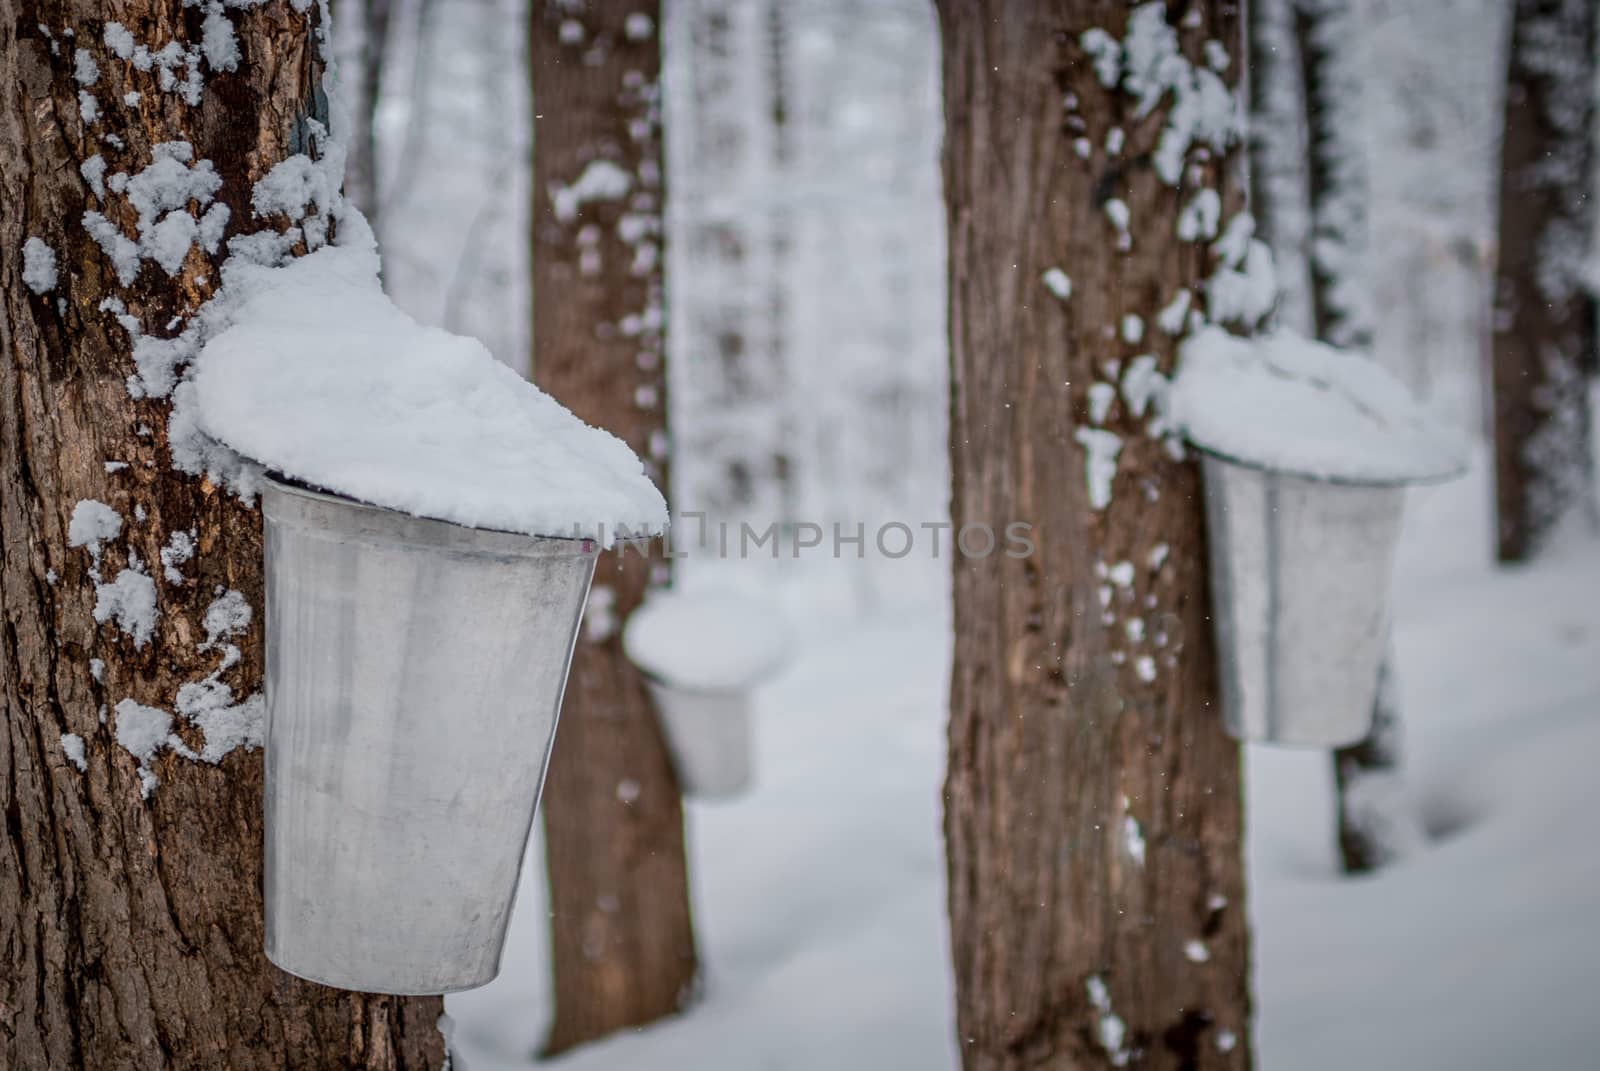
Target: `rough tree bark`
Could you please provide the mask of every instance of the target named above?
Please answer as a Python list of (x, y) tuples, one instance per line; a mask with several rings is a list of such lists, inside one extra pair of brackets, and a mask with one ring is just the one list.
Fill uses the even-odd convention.
[[(552, 0), (533, 4), (530, 26), (534, 137), (533, 342), (535, 380), (582, 418), (616, 433), (650, 461), (657, 484), (665, 483), (665, 382), (663, 366), (662, 179), (658, 89), (658, 4), (577, 6)], [(554, 1020), (545, 1050), (550, 1053), (676, 1012), (693, 991), (697, 968), (689, 906), (680, 790), (642, 678), (621, 652), (620, 627), (650, 585), (665, 578), (664, 566), (629, 550), (602, 557), (575, 657), (544, 800), (555, 988)]]
[(1580, 506), (1596, 517), (1587, 370), (1594, 366), (1597, 341), (1594, 304), (1582, 281), (1594, 227), (1595, 198), (1591, 194), (1596, 36), (1600, 14), (1592, 0), (1516, 0), (1506, 92), (1499, 198), (1498, 261), (1491, 330), (1498, 557), (1505, 562), (1526, 560), (1536, 552), (1544, 536), (1569, 510)]
[[(1273, 247), (1284, 295), (1278, 316), (1286, 325), (1340, 348), (1371, 350), (1374, 340), (1370, 261), (1370, 189), (1361, 135), (1363, 90), (1359, 60), (1362, 32), (1353, 0), (1261, 0), (1250, 7), (1252, 114), (1252, 206), (1261, 236)], [(1368, 872), (1406, 853), (1422, 838), (1421, 824), (1402, 791), (1401, 714), (1391, 648), (1381, 669), (1372, 730), (1364, 740), (1333, 752), (1337, 844), (1346, 872)]]
[[(192, 245), (172, 272), (146, 261), (126, 286), (85, 226), (85, 212), (100, 212), (128, 239), (134, 232), (134, 189), (115, 177), (148, 168), (160, 143), (184, 142), (216, 168), (230, 236), (284, 222), (252, 218), (251, 184), (306, 142), (309, 117), (322, 117), (316, 9), (281, 0), (224, 12), (240, 54), (230, 70), (224, 52), (200, 49), (207, 10), (175, 0), (3, 0), (0, 4), (0, 196), (7, 205), (0, 228), (0, 534), (0, 1015), (0, 1066), (21, 1071), (317, 1068), (436, 1069), (444, 1062), (439, 1000), (367, 996), (304, 983), (272, 967), (262, 955), (260, 754), (237, 750), (215, 767), (182, 756), (171, 743), (146, 765), (159, 784), (143, 799), (141, 762), (117, 742), (140, 713), (124, 701), (171, 712), (178, 689), (218, 672), (220, 651), (206, 647), (205, 615), (217, 591), (231, 588), (261, 607), (261, 539), (258, 513), (214, 485), (173, 471), (164, 398), (134, 399), (125, 381), (136, 371), (129, 331), (104, 301), (118, 298), (146, 336), (170, 337), (216, 288), (225, 251)], [(134, 613), (96, 625), (97, 576), (155, 594), (158, 617), (146, 637)], [(69, 526), (77, 504), (92, 498), (122, 515), (121, 529), (96, 550), (69, 546)], [(247, 632), (233, 637), (244, 657), (218, 677), (243, 698), (261, 685), (260, 613)], [(188, 60), (178, 65), (137, 61), (136, 45), (155, 53), (171, 41)], [(193, 725), (172, 720), (186, 750), (202, 743)], [(193, 104), (185, 99), (190, 71), (206, 79)], [(53, 255), (56, 279), (38, 271), (45, 248)]]
[[(955, 643), (945, 820), (959, 1043), (967, 1071), (1034, 1068), (1244, 1068), (1250, 1066), (1248, 961), (1239, 747), (1224, 735), (1218, 711), (1198, 467), (1149, 430), (1139, 391), (1142, 354), (1169, 372), (1185, 315), (1157, 315), (1195, 293), (1214, 265), (1206, 243), (1179, 237), (1180, 210), (1206, 190), (1217, 192), (1224, 221), (1243, 201), (1242, 153), (1190, 149), (1180, 175), (1159, 147), (1173, 94), (1150, 93), (1150, 112), (1137, 116), (1142, 81), (1120, 66), (1124, 26), (1141, 19), (1140, 46), (1175, 40), (1195, 67), (1158, 64), (1156, 78), (1194, 73), (1227, 50), (1226, 83), (1236, 83), (1242, 63), (1239, 7), (1219, 0), (1131, 9), (1120, 1), (942, 0), (953, 395), (951, 429), (954, 526), (1031, 523), (1032, 554), (955, 559)], [(1092, 470), (1114, 464), (1109, 487)]]

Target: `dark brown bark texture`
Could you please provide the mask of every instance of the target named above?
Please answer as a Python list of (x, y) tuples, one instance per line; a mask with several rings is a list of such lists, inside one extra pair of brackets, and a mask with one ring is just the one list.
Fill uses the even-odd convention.
[(1573, 507), (1596, 515), (1591, 439), (1593, 418), (1588, 405), (1588, 372), (1595, 367), (1597, 342), (1594, 301), (1581, 279), (1594, 228), (1595, 200), (1591, 192), (1596, 33), (1600, 14), (1592, 0), (1517, 0), (1513, 14), (1499, 193), (1498, 263), (1491, 328), (1498, 555), (1501, 561), (1521, 561), (1533, 556), (1547, 532)]
[[(950, 253), (953, 524), (1032, 523), (1032, 555), (955, 559), (955, 641), (945, 821), (959, 1044), (967, 1071), (1034, 1068), (1244, 1068), (1250, 1066), (1248, 962), (1239, 748), (1225, 736), (1218, 713), (1198, 466), (1174, 459), (1118, 401), (1103, 424), (1123, 437), (1111, 502), (1093, 510), (1075, 430), (1090, 426), (1086, 392), (1111, 362), (1153, 352), (1170, 372), (1176, 341), (1154, 327), (1155, 314), (1182, 288), (1195, 288), (1211, 271), (1207, 246), (1177, 239), (1178, 211), (1201, 185), (1220, 190), (1225, 220), (1243, 201), (1242, 151), (1221, 160), (1193, 151), (1180, 190), (1164, 185), (1150, 164), (1169, 101), (1135, 119), (1136, 99), (1099, 83), (1080, 35), (1098, 26), (1120, 40), (1130, 11), (1126, 3), (941, 0)], [(1235, 57), (1227, 80), (1237, 79), (1242, 49), (1237, 5), (1206, 2), (1171, 5), (1182, 51), (1198, 64), (1202, 42), (1214, 37)], [(1104, 206), (1113, 197), (1129, 206), (1131, 246), (1119, 251)], [(1059, 301), (1041, 285), (1042, 272), (1059, 264), (1072, 276), (1071, 300)], [(1116, 328), (1131, 313), (1150, 325), (1138, 345), (1122, 341)], [(1127, 132), (1120, 154), (1103, 148), (1112, 126)], [(1081, 135), (1093, 146), (1086, 160), (1074, 148)]]
[[(664, 487), (666, 440), (662, 257), (662, 153), (659, 122), (659, 9), (657, 3), (579, 5), (536, 1), (530, 22), (534, 139), (533, 344), (535, 381), (586, 421), (614, 432), (649, 461), (651, 476)], [(555, 998), (554, 1019), (545, 1049), (551, 1053), (677, 1012), (693, 991), (697, 968), (690, 915), (681, 795), (644, 681), (622, 653), (621, 626), (651, 584), (665, 581), (665, 563), (630, 550), (602, 556), (568, 686), (544, 798)], [(608, 173), (610, 183), (585, 181)]]
[[(131, 235), (134, 210), (113, 188), (97, 196), (78, 168), (98, 153), (111, 173), (144, 169), (156, 143), (183, 140), (217, 167), (231, 235), (275, 223), (251, 218), (251, 185), (299, 143), (321, 97), (314, 8), (302, 14), (285, 0), (229, 12), (242, 55), (237, 71), (209, 72), (203, 98), (193, 107), (103, 44), (104, 24), (116, 20), (153, 51), (168, 42), (199, 43), (204, 12), (175, 0), (4, 1), (0, 6), (0, 201), (6, 208), (0, 223), (0, 529), (0, 813), (0, 1067), (20, 1071), (302, 1068), (437, 1069), (444, 1060), (438, 1000), (365, 996), (304, 983), (272, 967), (261, 953), (261, 754), (236, 751), (215, 767), (164, 751), (150, 763), (160, 785), (143, 800), (137, 760), (113, 738), (123, 699), (171, 711), (178, 688), (216, 670), (220, 652), (203, 650), (202, 617), (219, 587), (239, 590), (257, 610), (238, 665), (222, 677), (242, 699), (261, 687), (261, 536), (257, 512), (209, 483), (174, 472), (167, 442), (167, 401), (131, 398), (124, 381), (134, 372), (129, 334), (100, 302), (119, 297), (149, 334), (166, 337), (213, 292), (222, 259), (193, 246), (175, 278), (148, 260), (127, 287), (80, 222), (94, 208)], [(90, 554), (68, 546), (68, 520), (81, 499), (102, 500), (124, 516), (123, 532), (105, 546), (100, 567), (107, 579), (139, 558), (154, 578), (160, 609), (154, 636), (140, 648), (111, 622), (97, 626)], [(60, 278), (53, 289), (37, 294), (22, 281), (24, 243), (36, 236), (54, 251)], [(194, 531), (197, 549), (181, 584), (164, 577), (159, 551), (179, 531)], [(94, 122), (84, 120), (74, 73), (78, 48), (96, 63)], [(86, 770), (80, 773), (61, 744), (68, 732), (85, 741)], [(194, 730), (174, 720), (192, 747)]]

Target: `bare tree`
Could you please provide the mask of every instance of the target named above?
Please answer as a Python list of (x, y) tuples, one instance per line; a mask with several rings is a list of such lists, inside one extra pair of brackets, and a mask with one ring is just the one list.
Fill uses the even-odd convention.
[(697, 416), (684, 427), (681, 456), (695, 461), (678, 469), (686, 501), (719, 517), (754, 518), (782, 515), (790, 495), (789, 430), (782, 417), (786, 383), (783, 364), (780, 272), (771, 242), (778, 236), (774, 218), (781, 209), (779, 154), (781, 147), (780, 34), (769, 32), (768, 18), (779, 18), (776, 6), (726, 0), (688, 0), (672, 18), (671, 32), (691, 59), (680, 66), (684, 76), (675, 105), (682, 120), (673, 129), (675, 215), (678, 229), (674, 255), (684, 271), (685, 286), (674, 293), (675, 351), (684, 361), (673, 373), (686, 408)]
[[(253, 214), (252, 186), (294, 152), (317, 153), (322, 112), (322, 34), (315, 5), (274, 2), (202, 12), (181, 0), (0, 1), (0, 185), (9, 192), (0, 228), (0, 348), (0, 712), (0, 800), (0, 1067), (22, 1069), (437, 1069), (445, 1059), (438, 999), (358, 995), (300, 981), (272, 967), (262, 954), (260, 753), (218, 747), (186, 710), (181, 690), (201, 683), (211, 696), (253, 696), (261, 687), (262, 530), (256, 510), (204, 479), (173, 470), (183, 439), (171, 416), (173, 378), (181, 374), (185, 331), (218, 285), (230, 242), (254, 232), (285, 231), (294, 220)], [(236, 664), (224, 656), (211, 612), (223, 599)]]
[[(655, 480), (665, 484), (666, 406), (663, 360), (662, 176), (659, 110), (658, 4), (578, 6), (551, 0), (533, 4), (529, 35), (534, 114), (533, 344), (535, 380), (583, 418), (616, 433), (650, 462)], [(643, 679), (621, 651), (620, 628), (652, 582), (665, 580), (665, 567), (630, 551), (602, 557), (573, 666), (544, 802), (556, 1009), (546, 1051), (554, 1054), (604, 1034), (675, 1013), (692, 993), (697, 967), (689, 907), (682, 810), (677, 782)]]
[(348, 133), (347, 195), (377, 229), (379, 222), (379, 192), (375, 121), (385, 69), (393, 0), (330, 0), (330, 12), (342, 31), (339, 36), (353, 38), (355, 47), (348, 52), (355, 68), (351, 96), (352, 128)]
[(1597, 520), (1587, 371), (1595, 367), (1597, 340), (1594, 301), (1582, 282), (1591, 251), (1595, 209), (1592, 182), (1596, 32), (1600, 16), (1592, 0), (1517, 0), (1514, 7), (1501, 160), (1498, 260), (1490, 334), (1493, 370), (1498, 555), (1501, 561), (1523, 561), (1534, 554), (1548, 531), (1573, 508), (1582, 508)]
[[(945, 820), (959, 1043), (967, 1071), (1053, 1067), (1238, 1068), (1249, 1067), (1248, 921), (1245, 906), (1239, 748), (1222, 732), (1210, 625), (1199, 473), (1161, 422), (1160, 393), (1180, 336), (1200, 320), (1253, 322), (1267, 311), (1230, 285), (1270, 269), (1265, 248), (1248, 242), (1233, 90), (1243, 67), (1239, 6), (1228, 2), (1155, 3), (942, 0), (952, 363), (953, 527), (972, 530), (954, 564), (955, 642)], [(1004, 546), (985, 556), (979, 527), (1028, 523), (1032, 548)]]
[[(1306, 168), (1310, 223), (1305, 259), (1309, 267), (1309, 301), (1314, 337), (1337, 347), (1364, 350), (1374, 346), (1373, 302), (1370, 287), (1370, 190), (1365, 150), (1360, 138), (1365, 100), (1359, 50), (1362, 32), (1355, 0), (1294, 0), (1295, 47), (1300, 69), (1307, 141)], [(1413, 847), (1422, 835), (1420, 825), (1402, 790), (1401, 714), (1392, 645), (1381, 666), (1371, 731), (1364, 740), (1333, 753), (1338, 840), (1343, 868), (1350, 873), (1366, 872), (1388, 863)]]
[[(1360, 64), (1362, 32), (1355, 0), (1262, 0), (1250, 7), (1252, 73), (1252, 206), (1261, 236), (1272, 246), (1284, 292), (1280, 320), (1340, 349), (1370, 350), (1375, 342), (1370, 259), (1370, 190), (1362, 132), (1365, 95)], [(1391, 649), (1382, 667), (1371, 732), (1365, 740), (1333, 753), (1337, 835), (1343, 869), (1352, 873), (1372, 870), (1407, 852), (1422, 836), (1420, 825), (1402, 790), (1401, 711)]]

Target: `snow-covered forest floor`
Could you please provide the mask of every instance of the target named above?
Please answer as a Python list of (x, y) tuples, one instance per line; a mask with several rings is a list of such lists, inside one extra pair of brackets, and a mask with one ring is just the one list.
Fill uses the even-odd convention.
[[(1600, 740), (1600, 540), (1574, 529), (1530, 568), (1492, 566), (1490, 479), (1482, 446), (1469, 478), (1414, 492), (1397, 580), (1396, 631), (1411, 798), (1429, 837), (1374, 878), (1338, 874), (1327, 753), (1250, 749), (1247, 808), (1259, 1067), (1303, 1071), (1361, 1068), (1477, 1069), (1590, 1067), (1600, 1041), (1594, 994), (1600, 990), (1600, 856), (1589, 828), (1600, 797), (1591, 769)], [(680, 579), (763, 592), (784, 606), (798, 640), (793, 663), (760, 693), (757, 787), (735, 802), (688, 805), (691, 872), (705, 987), (683, 1017), (577, 1050), (550, 1066), (590, 1069), (948, 1069), (957, 1066), (940, 814), (950, 634), (946, 561), (857, 562), (819, 556), (796, 563), (693, 564)], [(875, 0), (870, 26), (849, 3), (788, 8), (790, 155), (786, 177), (746, 154), (735, 168), (684, 175), (669, 150), (671, 293), (675, 511), (702, 509), (723, 470), (701, 440), (747, 448), (768, 429), (784, 429), (795, 486), (755, 498), (760, 510), (783, 498), (790, 519), (938, 521), (946, 500), (936, 38), (922, 0)], [(1481, 425), (1478, 320), (1489, 248), (1502, 5), (1484, 0), (1363, 0), (1372, 30), (1372, 122), (1380, 357), (1463, 429)], [(416, 316), (480, 336), (509, 365), (526, 367), (525, 173), (509, 166), (526, 146), (522, 76), (499, 29), (521, 0), (496, 0), (432, 15), (425, 54), (396, 55), (379, 127), (393, 174), (384, 239), (387, 288)], [(460, 1071), (528, 1069), (550, 1013), (542, 844), (533, 843), (502, 976), (489, 987), (448, 997)], [(739, 412), (717, 412), (703, 362), (725, 290), (755, 343), (775, 331), (798, 383), (757, 382)], [(786, 270), (761, 261), (732, 290), (724, 265), (686, 262), (687, 229), (721, 211), (744, 217), (762, 248), (780, 237), (796, 251)], [(690, 85), (685, 23), (665, 25), (668, 138), (681, 138)], [(708, 93), (726, 106), (755, 102), (731, 118), (762, 152), (766, 103), (759, 92)], [(768, 55), (754, 7), (738, 5), (730, 34), (739, 55)], [(749, 311), (780, 290), (791, 317), (778, 326)], [(764, 70), (738, 68), (728, 77), (742, 87)]]
[[(1414, 493), (1397, 582), (1396, 633), (1407, 722), (1411, 793), (1430, 840), (1375, 877), (1351, 880), (1337, 874), (1327, 755), (1253, 747), (1248, 754), (1249, 853), (1256, 964), (1257, 1034), (1261, 1066), (1311, 1071), (1372, 1067), (1476, 1069), (1589, 1067), (1600, 1036), (1593, 1000), (1600, 983), (1600, 931), (1591, 917), (1600, 893), (1600, 860), (1590, 828), (1600, 797), (1592, 766), (1600, 734), (1600, 540), (1575, 529), (1539, 565), (1503, 571), (1490, 566), (1488, 477), (1481, 457), (1468, 479)], [(870, 612), (856, 610), (846, 563), (827, 561), (784, 576), (750, 567), (699, 581), (767, 588), (782, 601), (803, 639), (789, 671), (760, 693), (758, 787), (740, 801), (688, 807), (696, 919), (705, 965), (705, 990), (686, 1017), (579, 1050), (553, 1065), (565, 1068), (853, 1069), (956, 1067), (939, 800), (943, 763), (949, 617), (942, 573), (914, 564)], [(446, 1001), (467, 1071), (525, 1069), (548, 1016), (541, 855), (534, 846), (501, 979)]]

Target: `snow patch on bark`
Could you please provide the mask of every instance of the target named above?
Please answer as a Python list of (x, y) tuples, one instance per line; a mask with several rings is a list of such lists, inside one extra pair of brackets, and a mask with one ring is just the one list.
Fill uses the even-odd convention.
[(1112, 490), (1122, 443), (1121, 437), (1115, 433), (1102, 429), (1089, 427), (1078, 427), (1075, 432), (1075, 439), (1085, 451), (1085, 469), (1089, 500), (1092, 510), (1102, 510), (1112, 501)]
[[(112, 188), (125, 195), (137, 214), (137, 240), (129, 238), (100, 211), (86, 211), (81, 219), (85, 228), (110, 260), (121, 285), (132, 285), (143, 259), (155, 261), (170, 277), (178, 274), (191, 246), (199, 242), (207, 253), (215, 253), (230, 214), (226, 204), (212, 203), (222, 181), (209, 159), (192, 163), (193, 149), (187, 141), (174, 141), (155, 144), (150, 165)], [(188, 206), (192, 200), (202, 212), (198, 217), (190, 212)]]
[(173, 531), (167, 543), (160, 551), (160, 559), (164, 578), (173, 585), (181, 585), (186, 581), (179, 568), (194, 557), (196, 547), (193, 532)]
[(57, 261), (53, 250), (39, 237), (29, 237), (25, 243), (23, 249), (23, 262), (22, 281), (35, 295), (41, 295), (55, 288), (57, 281)]
[(96, 153), (83, 161), (79, 168), (80, 174), (88, 184), (91, 190), (97, 198), (103, 198), (105, 194), (104, 176), (107, 165), (105, 159), (100, 154)]
[(649, 15), (642, 12), (633, 12), (627, 16), (624, 25), (624, 34), (628, 40), (638, 42), (650, 39), (654, 32), (654, 22)]
[[(227, 327), (231, 299), (226, 284), (233, 261), (259, 266), (282, 265), (302, 240), (313, 251), (325, 243), (331, 219), (342, 211), (343, 149), (320, 124), (310, 120), (308, 138), (318, 158), (300, 155), (279, 163), (251, 192), (256, 214), (286, 214), (294, 224), (281, 233), (270, 229), (228, 240), (229, 264), (224, 267), (224, 285), (211, 301), (187, 319), (166, 326), (180, 330), (169, 338), (147, 334), (118, 297), (106, 298), (99, 308), (114, 315), (130, 336), (137, 374), (129, 379), (128, 390), (132, 397), (172, 397), (167, 433), (175, 470), (206, 476), (251, 502), (261, 470), (199, 430), (192, 385), (187, 384), (188, 368), (206, 340)], [(141, 259), (159, 252), (179, 264), (194, 240), (212, 255), (220, 248), (228, 218), (227, 206), (217, 202), (196, 219), (185, 207), (192, 198), (204, 208), (221, 185), (209, 160), (188, 167), (193, 148), (183, 141), (158, 144), (152, 165), (133, 179), (119, 172), (105, 181), (113, 193), (125, 191), (140, 217), (141, 242), (130, 240), (98, 212), (85, 213), (84, 224), (112, 259), (121, 281), (131, 283)], [(140, 52), (132, 51), (136, 67)]]
[(124, 27), (120, 22), (110, 21), (105, 24), (103, 31), (103, 40), (108, 49), (117, 57), (124, 60), (132, 60), (135, 52), (135, 41), (131, 32)]
[(237, 68), (240, 57), (240, 52), (231, 20), (225, 15), (222, 2), (213, 2), (208, 7), (202, 27), (202, 39), (201, 48), (207, 63), (215, 71), (232, 71)]
[[(1146, 858), (1146, 843), (1141, 824), (1131, 813), (1125, 813), (1122, 825), (1123, 845), (1124, 849), (1137, 866), (1144, 867)], [(1124, 808), (1128, 806), (1128, 801), (1124, 800)]]
[(116, 538), (120, 534), (123, 524), (123, 516), (104, 502), (86, 498), (75, 505), (68, 529), (68, 546), (74, 548), (87, 547), (97, 563), (103, 543)]
[(1064, 301), (1070, 298), (1072, 291), (1072, 281), (1059, 267), (1053, 267), (1046, 270), (1042, 276), (1042, 281), (1046, 288), (1058, 299)]
[(1220, 196), (1215, 189), (1206, 188), (1197, 192), (1180, 213), (1177, 225), (1177, 235), (1181, 240), (1188, 241), (1210, 240), (1216, 237), (1221, 211)]
[(1249, 212), (1236, 213), (1210, 247), (1217, 264), (1212, 274), (1203, 284), (1209, 321), (1214, 324), (1236, 323), (1248, 328), (1256, 325), (1272, 311), (1278, 299), (1278, 280), (1270, 247), (1255, 238), (1256, 222)]
[(626, 170), (609, 160), (597, 159), (588, 163), (575, 182), (569, 185), (553, 187), (550, 193), (556, 218), (565, 223), (575, 221), (583, 205), (590, 202), (619, 200), (626, 196), (632, 187), (632, 177)]
[(619, 622), (616, 612), (616, 597), (614, 588), (603, 584), (595, 584), (591, 589), (583, 615), (583, 626), (586, 640), (592, 643), (604, 642), (616, 633)]
[(1095, 425), (1103, 425), (1116, 398), (1116, 388), (1109, 383), (1095, 382), (1087, 389), (1089, 421)]
[(1131, 235), (1129, 231), (1130, 219), (1130, 212), (1126, 203), (1118, 198), (1110, 198), (1104, 202), (1103, 210), (1116, 232), (1116, 248), (1120, 251), (1125, 251), (1131, 248)]
[(130, 563), (109, 583), (96, 582), (96, 604), (93, 611), (93, 619), (98, 623), (112, 622), (125, 634), (132, 638), (135, 648), (142, 648), (151, 640), (159, 613), (154, 582), (137, 557), (130, 554)]
[[(228, 590), (219, 594), (208, 607), (202, 622), (208, 638), (198, 647), (204, 651), (215, 648), (219, 643), (248, 629), (253, 617), (253, 611), (245, 597), (238, 590)], [(231, 646), (225, 659), (230, 665), (238, 660), (238, 652)]]
[(1185, 328), (1188, 314), (1193, 298), (1192, 292), (1186, 288), (1178, 292), (1168, 304), (1161, 309), (1156, 318), (1158, 327), (1167, 335), (1174, 336), (1181, 334)]
[(1115, 87), (1121, 75), (1122, 61), (1122, 45), (1116, 38), (1102, 28), (1093, 27), (1080, 34), (1080, 44), (1092, 59), (1096, 76), (1102, 85), (1108, 88)]
[(74, 733), (65, 733), (60, 736), (60, 745), (68, 760), (82, 772), (87, 772), (87, 760), (85, 743), (82, 737)]
[(1168, 379), (1157, 371), (1157, 358), (1151, 354), (1142, 354), (1130, 360), (1122, 376), (1121, 393), (1129, 414), (1134, 417), (1143, 417), (1154, 399), (1164, 400)]
[(167, 742), (171, 734), (172, 716), (164, 710), (143, 705), (131, 699), (124, 699), (115, 706), (115, 738), (118, 744), (139, 760), (138, 771), (141, 781), (141, 796), (147, 800), (160, 781), (149, 767), (157, 753)]
[(177, 697), (177, 710), (186, 720), (200, 729), (204, 736), (204, 744), (197, 757), (208, 764), (217, 765), (231, 752), (242, 747), (248, 752), (262, 745), (264, 738), (265, 699), (258, 693), (237, 704), (231, 687), (213, 675), (198, 682), (187, 683), (180, 688)]
[(1125, 35), (1121, 42), (1101, 28), (1090, 29), (1080, 36), (1079, 43), (1091, 57), (1098, 80), (1109, 89), (1118, 87), (1137, 100), (1135, 118), (1145, 118), (1165, 100), (1171, 99), (1152, 162), (1160, 178), (1169, 186), (1178, 186), (1188, 154), (1197, 145), (1205, 145), (1220, 154), (1241, 139), (1243, 130), (1242, 110), (1234, 94), (1213, 67), (1195, 66), (1180, 50), (1176, 30), (1168, 23), (1165, 0), (1156, 0), (1136, 6), (1129, 15)]
[(147, 799), (159, 782), (148, 765), (163, 747), (187, 759), (216, 765), (237, 748), (253, 750), (264, 742), (265, 697), (258, 693), (236, 703), (232, 688), (220, 679), (223, 672), (240, 662), (241, 652), (235, 644), (223, 642), (247, 629), (253, 617), (249, 604), (237, 590), (221, 592), (208, 608), (202, 621), (208, 638), (198, 648), (204, 651), (222, 647), (222, 658), (214, 671), (200, 680), (182, 684), (174, 700), (177, 713), (186, 723), (200, 730), (204, 741), (198, 753), (187, 745), (173, 730), (173, 716), (166, 711), (125, 699), (117, 705), (117, 742), (139, 759), (143, 796)]
[(77, 83), (86, 87), (93, 86), (99, 79), (99, 68), (92, 55), (87, 49), (79, 48), (75, 51), (74, 62), (74, 78)]
[(1091, 975), (1086, 981), (1086, 994), (1092, 1007), (1097, 1013), (1096, 1038), (1113, 1067), (1126, 1067), (1131, 1057), (1131, 1052), (1126, 1046), (1126, 1024), (1113, 1010), (1107, 986), (1099, 975)]

